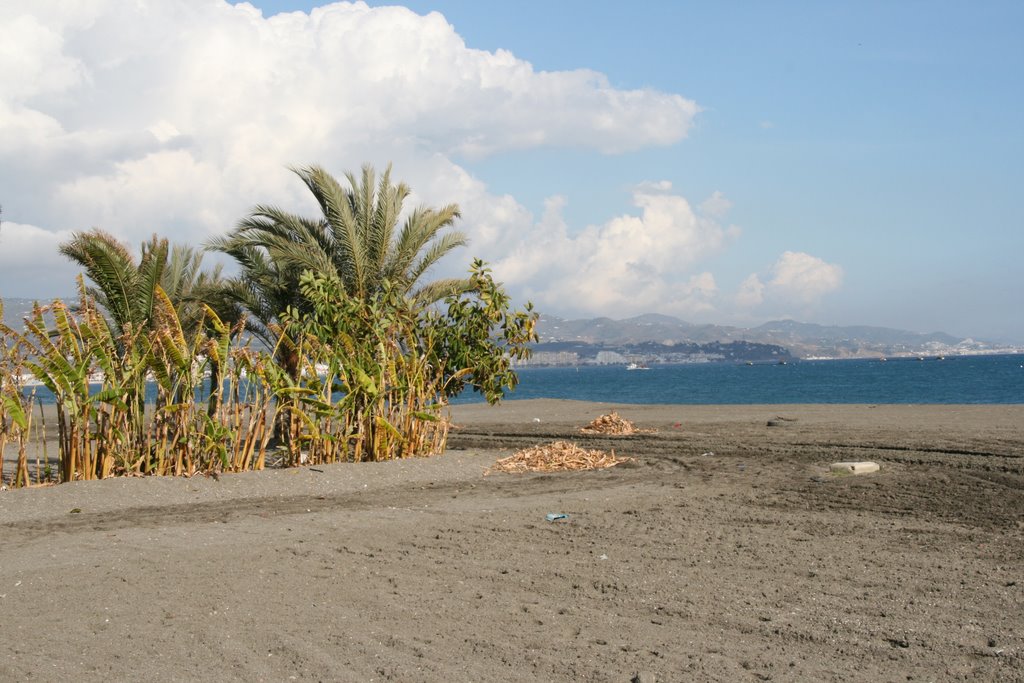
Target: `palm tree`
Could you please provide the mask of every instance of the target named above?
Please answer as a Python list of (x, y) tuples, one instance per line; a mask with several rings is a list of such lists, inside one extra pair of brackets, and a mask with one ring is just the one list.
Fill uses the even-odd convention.
[(118, 338), (151, 329), (159, 288), (167, 263), (169, 248), (168, 240), (155, 237), (141, 246), (141, 256), (137, 264), (126, 246), (104, 231), (94, 228), (90, 231), (74, 233), (69, 241), (61, 244), (59, 248), (62, 254), (84, 268), (86, 277), (93, 283), (86, 290), (106, 314), (113, 335)]
[[(61, 253), (84, 268), (86, 276), (93, 284), (85, 289), (105, 314), (111, 334), (124, 351), (134, 337), (152, 332), (174, 315), (188, 347), (195, 348), (197, 338), (209, 333), (204, 305), (210, 306), (225, 323), (235, 323), (240, 316), (237, 306), (227, 299), (224, 293), (225, 282), (219, 264), (210, 270), (201, 270), (203, 252), (184, 245), (170, 246), (168, 240), (154, 236), (142, 246), (137, 264), (126, 246), (104, 231), (94, 229), (73, 234), (70, 240), (60, 245)], [(210, 359), (210, 413), (215, 412), (219, 396), (220, 366)], [(166, 301), (175, 309), (172, 315), (166, 308)]]
[[(304, 183), (320, 206), (320, 215), (309, 219), (274, 206), (258, 205), (226, 236), (212, 240), (207, 248), (229, 254), (239, 263), (241, 273), (226, 286), (228, 296), (251, 315), (246, 328), (276, 351), (277, 360), (292, 380), (298, 380), (300, 361), (296, 347), (276, 328), (282, 313), (291, 308), (304, 312), (310, 308), (300, 292), (300, 279), (305, 270), (337, 280), (346, 295), (369, 303), (386, 287), (411, 299), (414, 307), (424, 307), (469, 287), (469, 279), (447, 279), (421, 283), (428, 270), (453, 249), (466, 244), (466, 236), (459, 231), (444, 232), (461, 216), (455, 203), (440, 208), (420, 207), (412, 211), (399, 229), (400, 216), (411, 189), (403, 183), (392, 185), (390, 164), (377, 183), (374, 168), (364, 165), (361, 179), (347, 173), (348, 189), (323, 168), (316, 165), (291, 169)], [(284, 435), (284, 422), (276, 421), (275, 438)]]
[(86, 289), (105, 313), (113, 335), (120, 338), (130, 334), (148, 332), (154, 328), (158, 298), (164, 293), (171, 303), (187, 337), (193, 340), (200, 332), (200, 324), (204, 316), (201, 304), (209, 300), (215, 310), (230, 320), (235, 317), (223, 301), (218, 302), (214, 296), (223, 280), (220, 265), (209, 271), (201, 270), (203, 252), (184, 245), (170, 245), (167, 239), (154, 236), (142, 245), (140, 257), (137, 263), (126, 246), (104, 231), (94, 228), (90, 231), (74, 233), (70, 240), (60, 245), (60, 253), (85, 268), (85, 275), (93, 284)]
[(245, 329), (270, 347), (275, 345), (278, 336), (272, 328), (279, 315), (289, 307), (303, 308), (303, 301), (297, 285), (300, 273), (289, 267), (281, 260), (272, 259), (264, 249), (255, 246), (236, 244), (227, 253), (234, 257), (240, 267), (240, 273), (233, 278), (222, 281), (218, 294), (224, 301), (248, 313)]
[(377, 183), (374, 168), (364, 165), (361, 179), (347, 173), (348, 190), (319, 165), (291, 169), (305, 184), (318, 202), (322, 214), (315, 218), (302, 217), (273, 206), (258, 205), (227, 236), (213, 240), (208, 247), (232, 255), (241, 267), (241, 274), (230, 286), (234, 299), (258, 320), (252, 331), (273, 345), (269, 327), (288, 306), (302, 307), (298, 284), (301, 273), (307, 270), (338, 279), (348, 296), (370, 301), (386, 284), (412, 299), (416, 306), (427, 306), (469, 286), (464, 278), (421, 282), (427, 271), (454, 248), (466, 245), (466, 236), (458, 230), (441, 234), (461, 216), (455, 203), (440, 208), (420, 207), (412, 211), (399, 229), (398, 225), (404, 202), (411, 192), (407, 184), (392, 185), (390, 164)]

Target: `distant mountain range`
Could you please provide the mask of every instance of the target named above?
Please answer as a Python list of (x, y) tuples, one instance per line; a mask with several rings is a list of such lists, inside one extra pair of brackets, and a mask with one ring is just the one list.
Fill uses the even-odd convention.
[(781, 346), (798, 358), (822, 357), (839, 358), (934, 354), (981, 353), (1007, 350), (985, 342), (959, 338), (940, 332), (924, 334), (890, 328), (863, 326), (825, 326), (788, 320), (772, 321), (753, 328), (713, 325), (697, 325), (669, 316), (657, 314), (647, 314), (622, 320), (603, 317), (591, 319), (570, 320), (544, 315), (539, 322), (538, 331), (541, 342), (575, 342), (611, 347), (627, 347), (648, 342), (670, 345), (688, 342), (701, 344), (738, 341)]
[[(546, 315), (539, 320), (538, 331), (542, 348), (567, 348), (559, 342), (592, 346), (612, 350), (648, 346), (652, 343), (677, 346), (686, 344), (715, 345), (743, 342), (782, 347), (796, 358), (822, 357), (839, 358), (914, 355), (942, 355), (1020, 351), (977, 340), (959, 338), (940, 332), (925, 334), (890, 328), (865, 326), (826, 326), (789, 320), (773, 321), (751, 328), (690, 323), (671, 316), (656, 314), (647, 314), (621, 320), (604, 317), (572, 320)], [(22, 319), (32, 308), (33, 300), (6, 298), (4, 302), (4, 322), (19, 329)]]

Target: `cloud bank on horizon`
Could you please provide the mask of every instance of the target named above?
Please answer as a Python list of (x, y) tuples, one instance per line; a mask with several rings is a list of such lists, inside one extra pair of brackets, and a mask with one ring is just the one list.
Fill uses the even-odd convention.
[(59, 0), (37, 0), (0, 6), (0, 185), (5, 218), (0, 231), (0, 295), (51, 296), (72, 292), (75, 268), (58, 256), (57, 245), (75, 231), (97, 226), (134, 245), (155, 233), (196, 245), (229, 228), (255, 203), (270, 203), (313, 214), (315, 206), (286, 166), (319, 163), (339, 175), (368, 162), (381, 167), (393, 161), (396, 176), (413, 186), (415, 203), (460, 203), (471, 246), (444, 264), (439, 276), (463, 270), (472, 254), (487, 259), (518, 300), (528, 298), (552, 314), (625, 316), (647, 312), (748, 318), (810, 311), (842, 284), (843, 268), (786, 244), (734, 291), (720, 291), (712, 265), (744, 237), (727, 219), (730, 203), (722, 192), (693, 200), (660, 178), (635, 178), (631, 209), (593, 225), (568, 225), (563, 217), (565, 197), (550, 196), (538, 217), (514, 197), (482, 182), (472, 171), (472, 161), (524, 149), (577, 147), (616, 155), (675, 144), (686, 138), (702, 107), (679, 93), (614, 87), (605, 76), (592, 70), (542, 71), (509, 52), (472, 50), (441, 14), (418, 15), (404, 8), (341, 3), (266, 18), (252, 6), (215, 0), (168, 0), (154, 4), (96, 0), (70, 5)]

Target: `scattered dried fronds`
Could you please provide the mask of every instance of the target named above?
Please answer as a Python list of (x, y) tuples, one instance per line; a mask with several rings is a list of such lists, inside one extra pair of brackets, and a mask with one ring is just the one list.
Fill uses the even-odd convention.
[(517, 473), (536, 472), (573, 471), (609, 468), (624, 462), (632, 461), (632, 458), (617, 458), (613, 452), (609, 453), (597, 450), (586, 450), (573, 443), (562, 441), (557, 441), (552, 443), (536, 446), (522, 450), (506, 458), (500, 459), (489, 469), (485, 471), (485, 475), (495, 472)]
[(621, 417), (614, 411), (609, 414), (600, 416), (584, 427), (580, 428), (581, 433), (592, 434), (615, 435), (629, 435), (637, 433), (652, 433), (656, 431), (652, 429), (640, 429), (630, 420)]

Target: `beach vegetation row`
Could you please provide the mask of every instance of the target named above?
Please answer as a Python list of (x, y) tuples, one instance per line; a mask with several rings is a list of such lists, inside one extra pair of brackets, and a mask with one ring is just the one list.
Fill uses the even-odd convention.
[[(16, 465), (0, 476), (14, 486), (124, 476), (213, 474), (283, 466), (402, 458), (439, 453), (444, 449), (450, 425), (447, 408), (451, 398), (471, 388), (493, 404), (518, 384), (512, 363), (527, 357), (538, 317), (529, 304), (517, 311), (485, 263), (474, 259), (466, 278), (426, 281), (425, 275), (438, 260), (467, 241), (451, 227), (459, 216), (457, 205), (402, 211), (410, 188), (390, 182), (390, 166), (377, 181), (372, 167), (347, 177), (348, 188), (318, 166), (294, 170), (317, 200), (322, 215), (308, 219), (271, 206), (257, 206), (229, 233), (206, 246), (234, 257), (239, 271), (233, 278), (202, 266), (203, 252), (156, 236), (142, 245), (137, 261), (126, 247), (100, 229), (77, 233), (59, 249), (82, 268), (77, 301), (37, 304), (20, 329), (0, 326), (0, 453), (9, 447), (17, 452)], [(33, 385), (45, 387), (57, 408), (50, 426)]]

